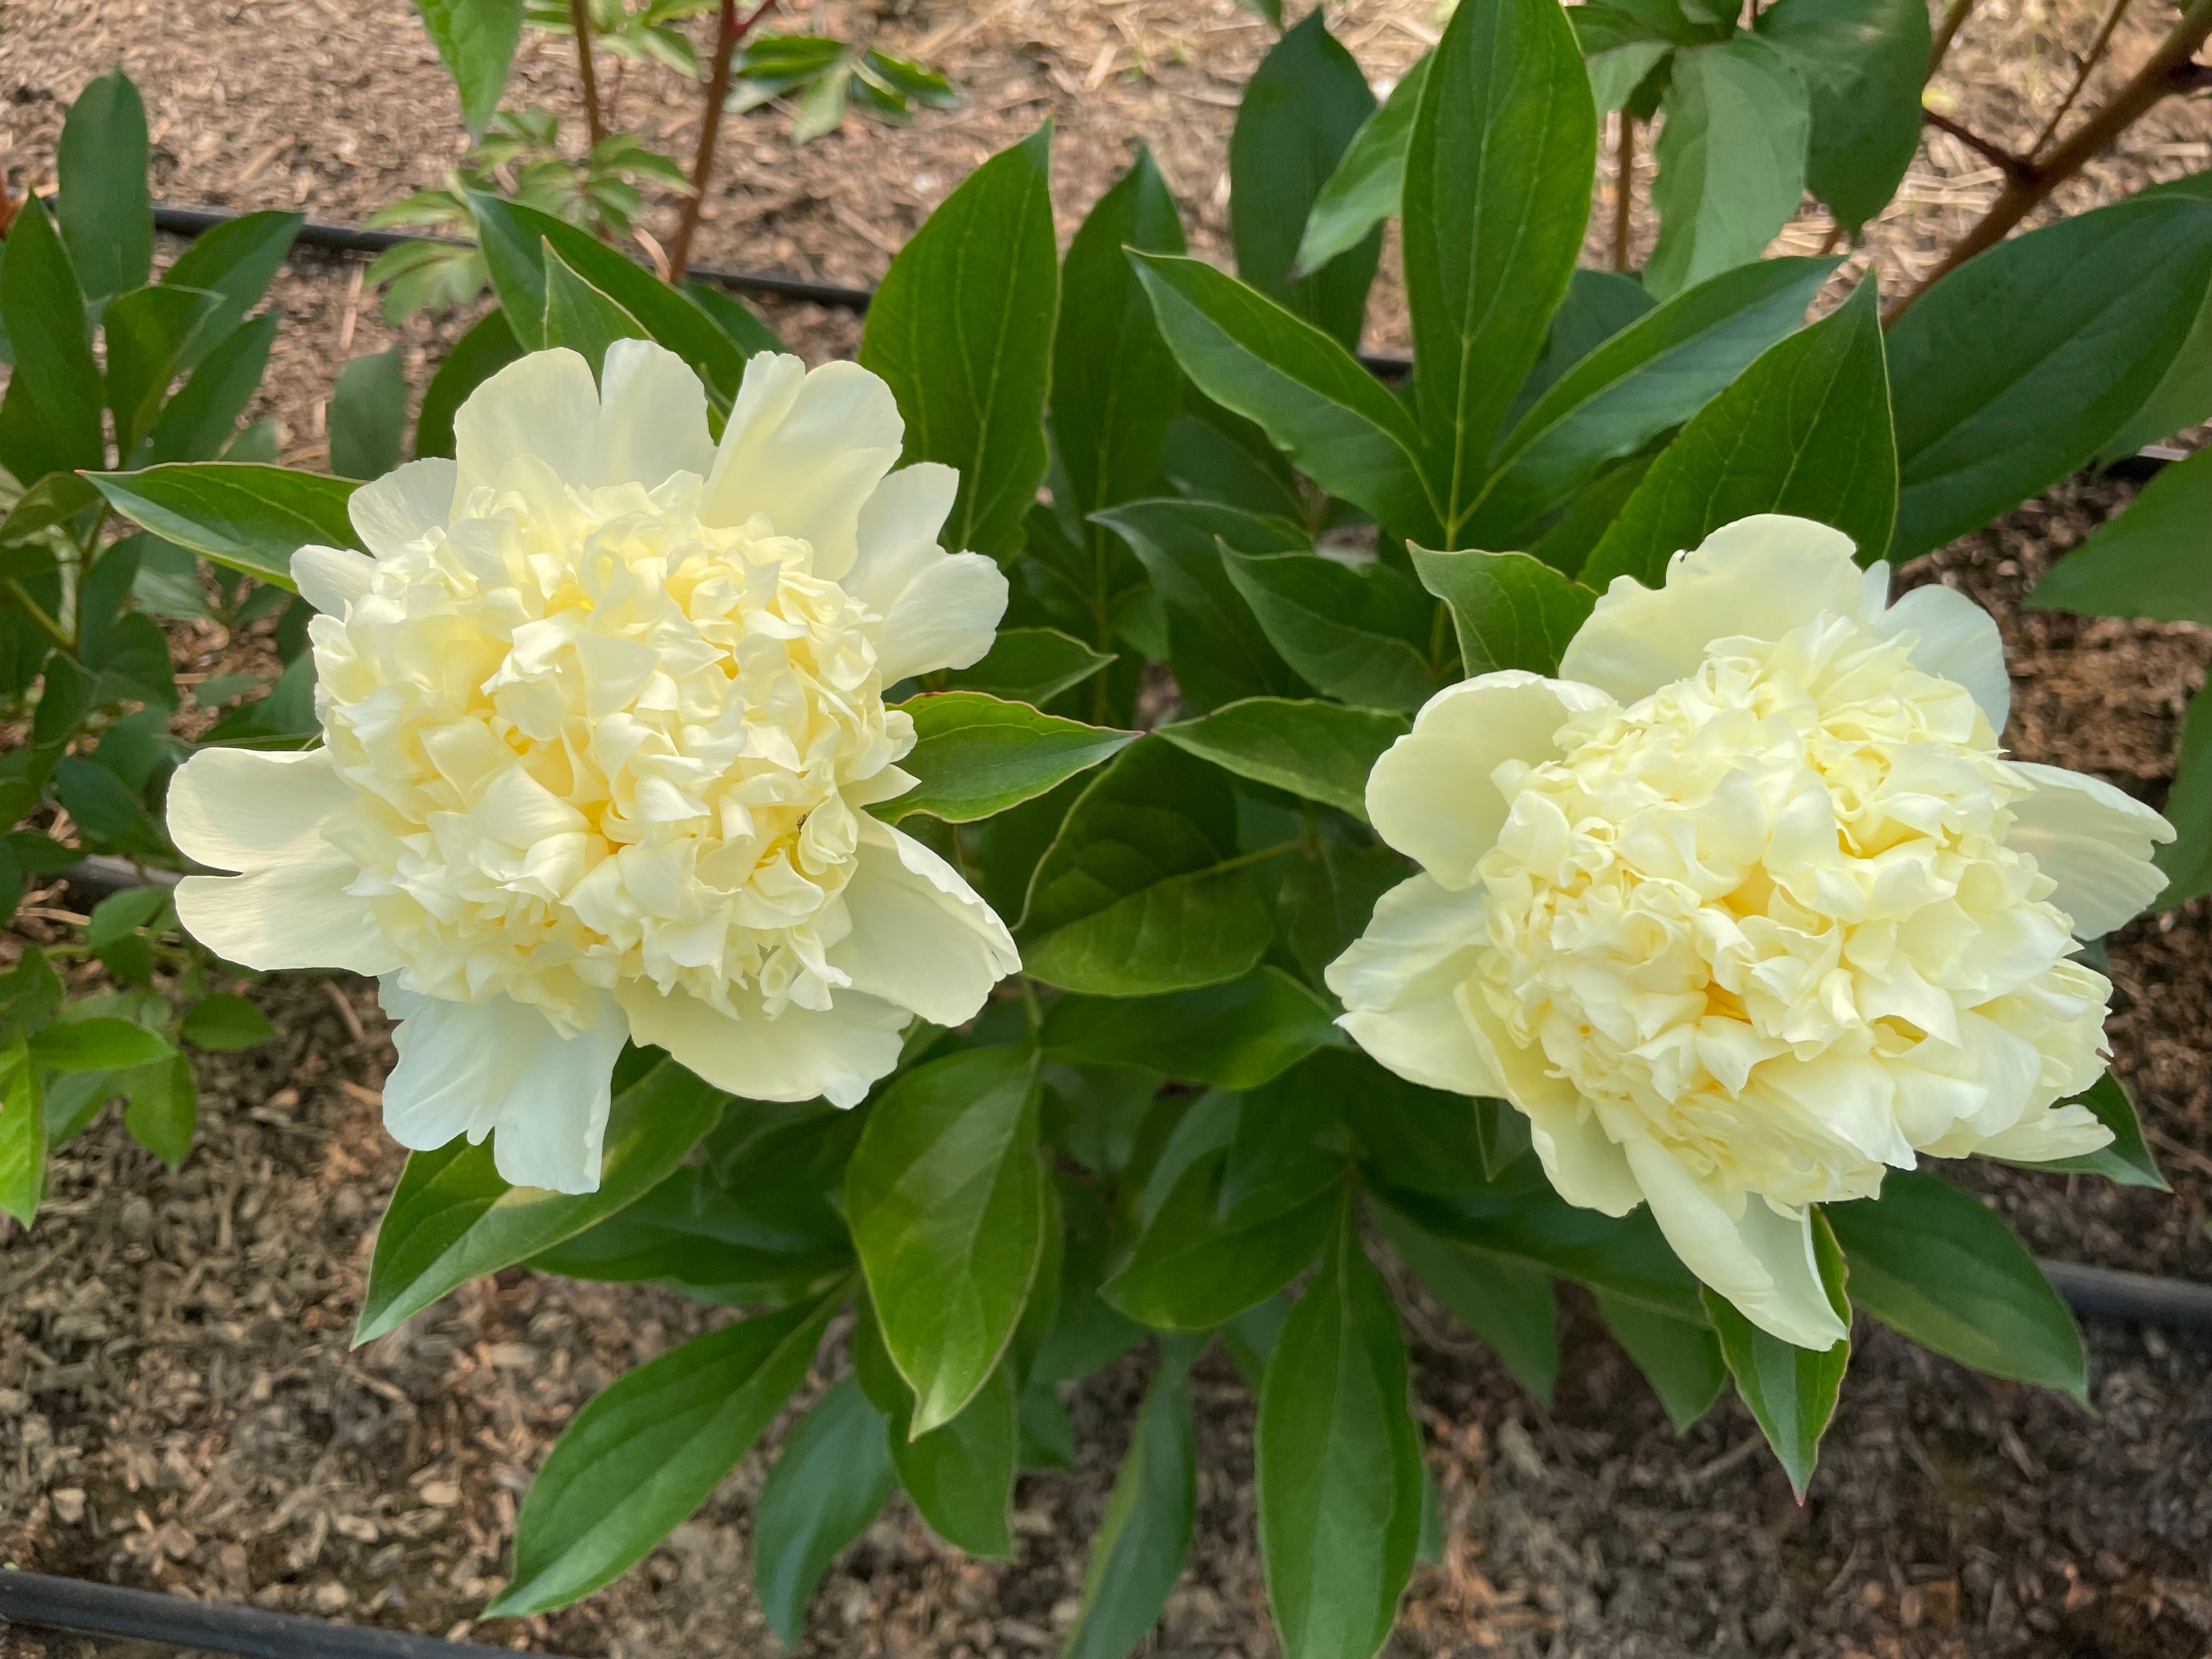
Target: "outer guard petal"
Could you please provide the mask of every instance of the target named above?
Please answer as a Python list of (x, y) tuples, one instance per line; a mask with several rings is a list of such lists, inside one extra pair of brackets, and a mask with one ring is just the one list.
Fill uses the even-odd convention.
[(832, 1009), (819, 1012), (792, 1005), (771, 1018), (752, 1000), (737, 1019), (725, 1015), (680, 988), (664, 998), (648, 981), (628, 980), (615, 993), (639, 1042), (660, 1046), (703, 1079), (740, 1097), (765, 1101), (800, 1101), (821, 1096), (841, 1108), (858, 1105), (872, 1085), (896, 1067), (901, 1049), (901, 1033), (911, 1017), (904, 1008), (849, 989), (838, 991)]
[(928, 848), (892, 827), (864, 820), (855, 870), (843, 894), (853, 929), (829, 954), (830, 964), (850, 975), (853, 989), (912, 1011), (935, 1024), (951, 1026), (975, 1017), (997, 981), (1019, 967), (1019, 955), (1002, 921), (954, 869)]
[(1761, 514), (1716, 529), (1698, 549), (1674, 555), (1663, 588), (1654, 591), (1626, 575), (1614, 580), (1562, 655), (1559, 676), (1595, 686), (1628, 704), (1697, 670), (1711, 640), (1741, 635), (1773, 641), (1824, 611), (1847, 617), (1857, 614), (1863, 581), (1850, 538), (1830, 526), (1786, 515)]
[(2007, 845), (2033, 856), (2040, 871), (2059, 884), (2051, 902), (2068, 915), (2076, 937), (2093, 939), (2112, 931), (2142, 911), (2166, 885), (2166, 877), (2150, 861), (2153, 845), (2174, 840), (2175, 830), (2162, 816), (2106, 782), (2069, 770), (2036, 763), (2014, 763), (2037, 785), (2036, 793), (2014, 805), (2014, 823), (2006, 836)]
[(1482, 675), (1441, 690), (1421, 709), (1409, 734), (1398, 739), (1379, 759), (1369, 777), (1365, 799), (1375, 830), (1394, 848), (1416, 860), (1430, 875), (1449, 889), (1465, 888), (1475, 879), (1475, 866), (1494, 844), (1508, 815), (1507, 801), (1491, 779), (1498, 764), (1511, 759), (1534, 763), (1557, 757), (1555, 735), (1572, 711), (1602, 706), (1605, 695), (1589, 688), (1510, 669)]

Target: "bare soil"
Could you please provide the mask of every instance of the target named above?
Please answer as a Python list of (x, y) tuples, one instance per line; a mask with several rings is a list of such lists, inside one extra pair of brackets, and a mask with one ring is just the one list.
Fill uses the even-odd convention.
[[(375, 1095), (393, 1057), (367, 986), (281, 975), (256, 992), (283, 1036), (262, 1050), (202, 1062), (202, 1139), (174, 1175), (131, 1144), (112, 1111), (57, 1158), (53, 1201), (28, 1236), (0, 1221), (0, 1563), (578, 1656), (712, 1659), (775, 1650), (750, 1591), (749, 1510), (769, 1455), (757, 1450), (636, 1573), (551, 1618), (480, 1624), (530, 1473), (574, 1408), (614, 1376), (720, 1317), (672, 1296), (508, 1273), (469, 1286), (365, 1349), (348, 1349), (374, 1224), (403, 1158), (380, 1131)], [(1418, 1571), (1391, 1652), (1543, 1659), (2204, 1659), (2212, 1642), (2212, 1338), (2093, 1322), (2094, 1413), (1941, 1362), (1862, 1321), (1843, 1407), (1802, 1507), (1733, 1401), (1680, 1440), (1578, 1294), (1567, 1293), (1560, 1394), (1541, 1407), (1432, 1304), (1413, 1308), (1416, 1390), (1449, 1535), (1441, 1564)], [(1225, 143), (1237, 89), (1269, 36), (1230, 0), (922, 0), (870, 11), (818, 0), (836, 33), (858, 25), (941, 64), (968, 88), (969, 105), (900, 131), (862, 123), (794, 153), (772, 110), (735, 125), (701, 235), (699, 260), (872, 283), (903, 237), (975, 162), (1052, 114), (1063, 234), (1144, 139), (1163, 162), (1200, 251), (1225, 246)], [(122, 60), (149, 99), (159, 198), (354, 219), (438, 178), (460, 149), (452, 89), (404, 0), (0, 0), (0, 161), (15, 187), (47, 185), (61, 110), (86, 77)], [(800, 1653), (947, 1658), (1053, 1652), (1067, 1625), (1147, 1364), (1133, 1358), (1072, 1390), (1079, 1467), (1020, 1484), (1012, 1562), (973, 1563), (939, 1543), (898, 1499), (824, 1580)], [(2166, 789), (2180, 713), (2212, 656), (2206, 629), (2015, 612), (2027, 586), (2128, 498), (2130, 485), (2080, 478), (1906, 573), (1962, 586), (2003, 620), (2016, 683), (2009, 741), (2024, 757), (2087, 769), (2155, 803)], [(2176, 1188), (2170, 1196), (1992, 1170), (1961, 1170), (2048, 1256), (2212, 1279), (2212, 902), (2200, 902), (2117, 937), (2115, 1048)], [(1152, 1651), (1256, 1659), (1273, 1653), (1250, 1512), (1252, 1402), (1218, 1355), (1196, 1372), (1201, 1456), (1197, 1538)], [(402, 340), (418, 389), (459, 319), (384, 329), (355, 260), (301, 252), (277, 285), (285, 327), (262, 401), (295, 464), (315, 464), (331, 377), (349, 356)], [(2100, 9), (2087, 0), (1983, 0), (1933, 90), (1936, 102), (1995, 142), (2023, 149), (2063, 96)], [(1863, 252), (1891, 290), (1930, 264), (2000, 183), (1996, 168), (1938, 133)], [(2069, 210), (2212, 163), (2212, 122), (2203, 102), (2167, 105), (2061, 197)], [(1351, 0), (1331, 19), (1373, 77), (1395, 76), (1437, 32), (1433, 0)], [(693, 112), (669, 76), (632, 67), (617, 118), (687, 155)], [(529, 38), (509, 96), (574, 112), (563, 44)], [(855, 319), (807, 306), (769, 306), (772, 321), (811, 358), (850, 352)], [(2159, 3), (2125, 20), (2089, 97), (2147, 52), (2172, 8)], [(267, 653), (264, 635), (179, 635), (179, 663), (198, 672)], [(1387, 261), (1368, 343), (1403, 348), (1402, 293)], [(93, 1644), (0, 1630), (0, 1659), (90, 1656)], [(1809, 252), (1829, 227), (1809, 210), (1781, 245)]]

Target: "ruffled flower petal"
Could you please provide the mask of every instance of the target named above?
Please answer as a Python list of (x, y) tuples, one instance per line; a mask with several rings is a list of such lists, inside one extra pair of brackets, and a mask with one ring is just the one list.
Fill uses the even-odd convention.
[(741, 1097), (767, 1101), (799, 1101), (820, 1097), (842, 1108), (858, 1105), (873, 1084), (896, 1066), (902, 1030), (912, 1017), (898, 1006), (850, 990), (841, 991), (825, 1012), (789, 1005), (770, 1018), (755, 996), (732, 994), (744, 1011), (737, 1018), (725, 1014), (680, 988), (664, 997), (647, 981), (625, 980), (616, 993), (638, 1042), (664, 1047), (674, 1059), (707, 1081)]
[(885, 617), (878, 665), (887, 684), (915, 675), (972, 665), (989, 650), (1009, 597), (1007, 579), (994, 562), (979, 553), (967, 552), (939, 557), (921, 568), (899, 595)]
[(1674, 555), (1662, 587), (1654, 592), (1630, 576), (1616, 577), (1562, 655), (1559, 677), (1594, 685), (1626, 704), (1696, 672), (1713, 640), (1737, 635), (1773, 641), (1823, 611), (1850, 617), (1857, 611), (1863, 582), (1850, 538), (1830, 526), (1786, 515), (1762, 514), (1715, 530), (1698, 548)]
[(594, 1192), (599, 1184), (603, 1137), (610, 1109), (611, 1072), (628, 1037), (626, 1021), (604, 995), (598, 1027), (563, 1036), (536, 1010), (502, 996), (479, 1002), (454, 1002), (414, 994), (387, 981), (380, 992), (386, 1012), (400, 1020), (392, 1035), (399, 1060), (383, 1088), (386, 1127), (401, 1145), (417, 1150), (433, 1150), (465, 1133), (473, 1144), (492, 1133), (495, 1167), (511, 1185), (572, 1194)]
[(2007, 845), (2035, 859), (2039, 870), (2059, 884), (2051, 901), (2070, 919), (2075, 938), (2098, 939), (2139, 915), (2166, 886), (2166, 876), (2151, 862), (2154, 844), (2173, 841), (2176, 831), (2163, 816), (2108, 783), (2070, 770), (2034, 763), (2014, 763), (2037, 787), (2033, 794), (2013, 805), (2014, 822), (2006, 836)]
[(1476, 865), (1495, 843), (1509, 805), (1492, 775), (1509, 760), (1534, 763), (1557, 757), (1556, 734), (1572, 713), (1602, 708), (1607, 697), (1586, 686), (1517, 671), (1502, 671), (1477, 677), (1437, 693), (1419, 712), (1412, 732), (1398, 739), (1379, 759), (1367, 781), (1366, 804), (1376, 831), (1391, 847), (1413, 859), (1445, 888), (1462, 889), (1474, 880)]
[(703, 496), (702, 515), (709, 524), (740, 524), (754, 513), (764, 515), (778, 533), (805, 538), (813, 547), (816, 575), (838, 580), (851, 568), (858, 553), (858, 526), (862, 507), (898, 459), (904, 425), (890, 388), (882, 380), (855, 363), (835, 361), (808, 373), (797, 357), (762, 352), (750, 359)]
[(1646, 1138), (1628, 1143), (1626, 1155), (1663, 1235), (1689, 1269), (1759, 1328), (1800, 1347), (1824, 1352), (1849, 1335), (1821, 1284), (1812, 1243), (1810, 1209), (1784, 1217), (1755, 1194), (1735, 1194), (1739, 1212), (1732, 1215), (1664, 1150)]
[(290, 560), (290, 571), (299, 592), (316, 611), (325, 615), (341, 615), (371, 589), (374, 568), (373, 560), (357, 550), (309, 544), (297, 549)]
[(844, 894), (853, 930), (829, 954), (830, 964), (848, 975), (852, 990), (895, 1004), (939, 1025), (957, 1025), (976, 1015), (995, 982), (1019, 968), (1019, 955), (1004, 924), (953, 867), (917, 841), (889, 825), (869, 820), (862, 823), (855, 866)]
[[(361, 485), (348, 500), (349, 517), (357, 534), (371, 553), (380, 557), (398, 555), (434, 531), (447, 528), (454, 503), (458, 465), (450, 458), (426, 458), (403, 464), (392, 471)], [(319, 611), (334, 611), (337, 608), (311, 599)]]
[[(1352, 1011), (1384, 1012), (1427, 1002), (1449, 993), (1472, 972), (1482, 945), (1486, 898), (1479, 886), (1453, 890), (1424, 872), (1405, 881), (1382, 895), (1363, 933), (1324, 970), (1325, 982)], [(1482, 1089), (1457, 1084), (1448, 1085), (1456, 1092), (1483, 1093)]]

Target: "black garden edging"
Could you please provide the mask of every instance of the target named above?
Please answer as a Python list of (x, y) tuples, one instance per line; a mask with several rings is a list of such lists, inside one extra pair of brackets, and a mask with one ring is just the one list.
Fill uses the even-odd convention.
[(229, 1603), (198, 1601), (161, 1593), (32, 1572), (0, 1570), (0, 1630), (13, 1626), (99, 1638), (155, 1642), (174, 1647), (237, 1656), (239, 1659), (509, 1659), (517, 1651), (373, 1626), (343, 1625)]

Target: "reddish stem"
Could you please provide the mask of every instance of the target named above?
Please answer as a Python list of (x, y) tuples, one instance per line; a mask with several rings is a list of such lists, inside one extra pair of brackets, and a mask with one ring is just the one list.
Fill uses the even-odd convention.
[(720, 130), (729, 91), (732, 60), (738, 46), (776, 2), (762, 0), (740, 19), (735, 0), (721, 0), (699, 138), (691, 175), (692, 192), (684, 204), (678, 229), (668, 252), (672, 281), (680, 284), (687, 270), (693, 241), (712, 174)]
[(1613, 270), (1625, 272), (1630, 270), (1635, 149), (1634, 118), (1625, 107), (1620, 112), (1616, 152), (1616, 177), (1613, 237)]
[(579, 73), (582, 90), (589, 141), (596, 148), (605, 134), (597, 83), (587, 0), (569, 0), (569, 12), (576, 42)]

